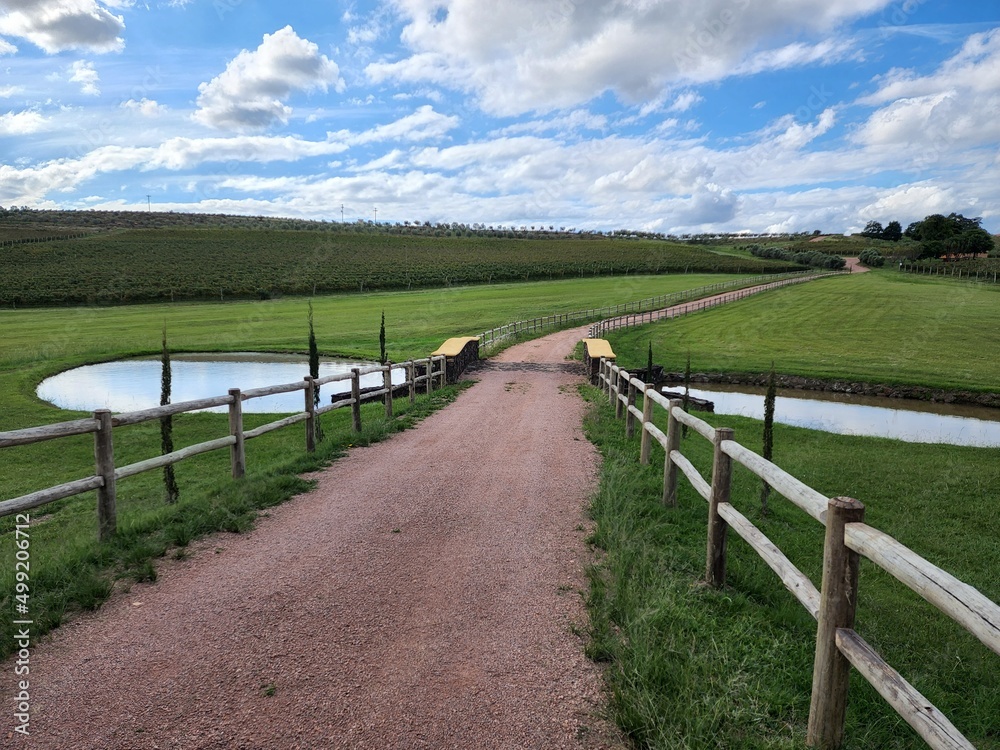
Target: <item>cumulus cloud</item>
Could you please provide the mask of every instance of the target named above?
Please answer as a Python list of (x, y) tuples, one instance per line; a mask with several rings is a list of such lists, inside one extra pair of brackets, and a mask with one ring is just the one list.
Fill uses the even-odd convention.
[(219, 129), (254, 130), (264, 129), (278, 123), (286, 123), (292, 111), (284, 102), (295, 92), (320, 89), (325, 92), (332, 85), (339, 91), (345, 86), (337, 65), (319, 52), (317, 45), (298, 36), (290, 25), (271, 34), (265, 34), (261, 45), (254, 51), (243, 50), (227, 66), (224, 72), (210, 81), (199, 85), (198, 108), (194, 116), (199, 122)]
[(16, 53), (18, 48), (6, 40), (0, 39), (0, 56), (12, 55)]
[(32, 134), (44, 129), (50, 121), (37, 112), (32, 110), (18, 112), (8, 112), (0, 116), (0, 136), (12, 136)]
[(580, 104), (610, 90), (626, 102), (637, 103), (656, 97), (663, 89), (681, 84), (714, 81), (739, 73), (741, 64), (754, 72), (817, 62), (829, 53), (846, 54), (844, 42), (783, 46), (768, 54), (771, 43), (793, 32), (828, 35), (840, 24), (888, 6), (891, 0), (804, 0), (794, 3), (753, 3), (748, 0), (703, 0), (695, 4), (686, 0), (575, 0), (507, 0), (502, 3), (485, 3), (474, 0), (392, 0), (405, 21), (401, 40), (412, 51), (408, 57), (372, 63), (365, 69), (372, 81), (428, 82), (475, 93), (483, 110), (503, 116), (565, 108)]
[(123, 16), (112, 14), (105, 6), (120, 7), (114, 3), (99, 3), (94, 0), (0, 0), (0, 10), (6, 11), (6, 15), (0, 18), (0, 34), (25, 39), (50, 54), (73, 49), (80, 49), (96, 52), (120, 51), (125, 45), (122, 37), (125, 27)]
[(99, 84), (100, 80), (99, 75), (92, 62), (86, 61), (74, 61), (69, 68), (70, 77), (69, 80), (80, 84), (82, 93), (88, 95), (96, 96), (100, 94)]
[[(918, 161), (940, 157), (947, 160), (956, 149), (981, 146), (988, 147), (1000, 140), (1000, 119), (995, 114), (1000, 111), (1000, 28), (989, 32), (972, 35), (958, 52), (930, 75), (920, 76), (909, 70), (895, 69), (877, 80), (879, 85), (876, 91), (859, 99), (857, 103), (879, 106), (855, 135), (855, 142), (867, 146), (894, 146), (907, 148)], [(926, 150), (922, 157), (917, 148)]]

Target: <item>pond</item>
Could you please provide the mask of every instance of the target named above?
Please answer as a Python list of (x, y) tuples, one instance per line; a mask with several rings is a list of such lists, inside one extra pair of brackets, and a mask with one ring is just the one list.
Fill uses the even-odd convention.
[[(918, 443), (939, 443), (977, 447), (1000, 447), (1000, 410), (988, 408), (844, 394), (780, 389), (775, 406), (775, 422), (840, 434), (883, 437)], [(697, 388), (689, 389), (692, 396), (713, 401), (716, 413), (763, 419), (765, 389), (748, 386), (705, 386), (699, 383)], [(684, 390), (676, 385), (669, 388), (673, 393)]]
[[(38, 397), (64, 409), (87, 411), (106, 408), (118, 413), (156, 407), (160, 401), (161, 364), (159, 356), (121, 360), (74, 368), (45, 379), (37, 389)], [(230, 388), (248, 389), (300, 381), (309, 374), (308, 357), (301, 355), (244, 352), (228, 353), (175, 354), (171, 356), (171, 401), (175, 403), (226, 394)], [(293, 413), (303, 410), (303, 392), (298, 391), (243, 401), (243, 411), (257, 413)], [(351, 368), (369, 366), (374, 363), (321, 358), (320, 376), (350, 373)], [(325, 384), (321, 390), (321, 406), (330, 403), (330, 394), (350, 392), (350, 381)], [(361, 377), (361, 388), (382, 386), (380, 372)], [(404, 384), (406, 376), (404, 368), (395, 368), (392, 375), (393, 384)], [(207, 411), (226, 411), (226, 406)]]

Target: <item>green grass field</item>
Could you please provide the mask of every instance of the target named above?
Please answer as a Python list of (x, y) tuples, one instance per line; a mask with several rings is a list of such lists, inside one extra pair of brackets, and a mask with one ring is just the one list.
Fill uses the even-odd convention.
[(982, 391), (1000, 391), (1000, 372), (997, 368), (995, 352), (1000, 351), (1000, 288), (984, 285), (958, 284), (886, 270), (857, 275), (836, 277), (786, 288), (677, 320), (612, 333), (609, 338), (623, 367), (645, 367), (648, 345), (652, 342), (655, 361), (673, 371), (682, 371), (688, 350), (691, 354), (693, 372), (767, 373), (773, 361), (778, 372), (811, 377)]

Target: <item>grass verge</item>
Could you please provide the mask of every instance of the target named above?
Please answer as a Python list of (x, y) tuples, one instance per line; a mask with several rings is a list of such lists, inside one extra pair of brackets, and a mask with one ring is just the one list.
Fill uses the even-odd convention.
[[(592, 404), (584, 429), (604, 456), (600, 484), (592, 504), (596, 561), (589, 570), (590, 656), (605, 663), (613, 716), (640, 748), (798, 748), (805, 745), (816, 623), (751, 548), (730, 533), (728, 585), (718, 591), (703, 586), (707, 507), (682, 476), (678, 508), (661, 506), (663, 452), (656, 443), (649, 467), (638, 464), (639, 440), (624, 438), (624, 426), (596, 388), (582, 389)], [(775, 455), (777, 464), (825, 494), (854, 496), (866, 503), (868, 521), (994, 599), (1000, 601), (1000, 584), (990, 570), (1000, 536), (1000, 516), (982, 503), (1000, 484), (996, 451), (833, 435), (775, 424)], [(857, 630), (980, 748), (1000, 748), (1000, 694), (995, 655), (943, 615), (873, 565), (862, 560)], [(766, 520), (759, 513), (760, 480), (739, 466), (734, 473), (733, 502), (818, 585), (820, 577), (823, 530), (813, 519), (774, 494)], [(923, 748), (923, 742), (857, 673), (850, 684), (846, 749)], [(759, 453), (762, 423), (751, 419), (706, 415), (712, 425), (734, 427), (738, 441)], [(711, 477), (710, 443), (692, 432), (681, 447), (705, 477)]]

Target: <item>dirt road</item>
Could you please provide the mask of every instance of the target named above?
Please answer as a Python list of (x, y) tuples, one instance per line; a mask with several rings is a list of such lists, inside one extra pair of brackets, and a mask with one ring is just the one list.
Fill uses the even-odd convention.
[[(303, 748), (599, 748), (619, 746), (616, 732), (599, 717), (603, 704), (599, 671), (585, 659), (575, 627), (584, 628), (585, 503), (595, 477), (598, 457), (580, 429), (583, 404), (575, 388), (583, 367), (564, 360), (583, 332), (576, 329), (512, 348), (475, 374), (479, 381), (452, 405), (385, 443), (356, 450), (318, 475), (318, 488), (272, 511), (250, 535), (213, 537), (186, 561), (166, 563), (156, 584), (135, 586), (96, 613), (62, 627), (31, 654), (32, 715), (30, 740), (3, 732), (4, 747), (143, 750), (156, 748), (270, 750)], [(1, 688), (5, 705), (11, 704), (13, 678), (9, 670)]]

